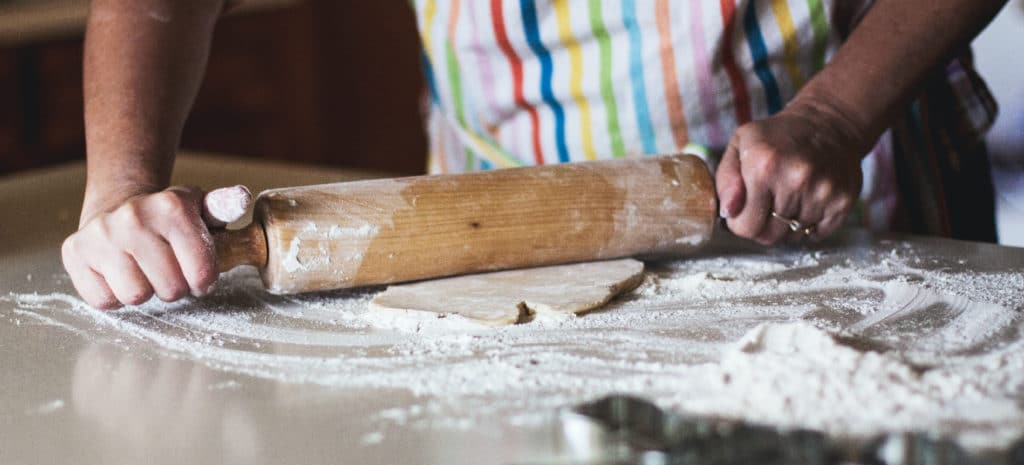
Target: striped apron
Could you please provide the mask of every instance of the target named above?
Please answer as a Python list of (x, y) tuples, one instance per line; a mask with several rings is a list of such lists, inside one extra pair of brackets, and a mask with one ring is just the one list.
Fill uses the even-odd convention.
[[(696, 144), (720, 154), (737, 126), (778, 113), (809, 79), (826, 64), (856, 20), (870, 7), (870, 0), (417, 0), (413, 2), (423, 45), (423, 57), (430, 95), (428, 133), (431, 137), (429, 172), (442, 173), (675, 152)], [(894, 154), (900, 152), (889, 132), (863, 162), (865, 183), (855, 220), (879, 230), (892, 228), (902, 199)], [(980, 118), (979, 132), (992, 123)]]

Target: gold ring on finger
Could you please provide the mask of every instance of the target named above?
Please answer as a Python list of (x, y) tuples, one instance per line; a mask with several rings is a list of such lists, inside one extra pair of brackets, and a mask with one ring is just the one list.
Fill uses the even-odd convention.
[(806, 230), (807, 226), (794, 219), (787, 218), (780, 215), (773, 211), (770, 214), (772, 217), (787, 224), (787, 225), (792, 232), (798, 232), (802, 230)]

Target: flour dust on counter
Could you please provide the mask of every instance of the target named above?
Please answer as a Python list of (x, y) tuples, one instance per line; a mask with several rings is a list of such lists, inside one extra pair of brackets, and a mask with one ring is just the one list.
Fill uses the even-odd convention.
[(367, 305), (380, 288), (279, 297), (262, 292), (256, 271), (242, 268), (224, 275), (215, 295), (168, 305), (157, 301), (113, 312), (94, 311), (72, 295), (12, 294), (19, 317), (76, 331), (83, 337), (131, 347), (145, 346), (218, 369), (286, 383), (314, 383), (334, 389), (402, 391), (416, 399), (378, 412), (374, 420), (384, 436), (390, 427), (471, 428), (494, 420), (515, 425), (538, 424), (555, 410), (614, 393), (639, 395), (675, 412), (732, 418), (787, 428), (809, 428), (848, 438), (893, 431), (924, 431), (953, 438), (971, 449), (1002, 448), (1024, 432), (1024, 342), (1020, 336), (1024, 273), (967, 270), (921, 253), (907, 243), (891, 242), (882, 251), (826, 252), (782, 248), (766, 254), (736, 252), (649, 264), (639, 288), (586, 315), (536, 320), (520, 325), (467, 329), (456, 324), (390, 330), (375, 327)]

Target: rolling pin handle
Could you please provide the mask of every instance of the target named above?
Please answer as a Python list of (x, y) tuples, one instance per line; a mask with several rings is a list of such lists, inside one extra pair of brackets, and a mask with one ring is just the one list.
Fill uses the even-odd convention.
[(219, 229), (211, 230), (216, 250), (218, 268), (218, 272), (224, 272), (242, 265), (252, 265), (261, 269), (265, 267), (267, 262), (267, 243), (263, 228), (259, 222), (252, 222), (247, 226), (238, 230)]

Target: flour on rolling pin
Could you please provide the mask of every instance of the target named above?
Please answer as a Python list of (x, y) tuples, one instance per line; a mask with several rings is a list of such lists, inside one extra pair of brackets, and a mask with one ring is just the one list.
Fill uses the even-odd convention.
[(203, 215), (204, 220), (210, 227), (222, 227), (237, 220), (241, 219), (251, 204), (253, 199), (251, 192), (244, 185), (215, 189), (205, 195)]
[[(413, 207), (412, 200), (400, 195), (407, 185), (401, 180), (388, 179), (371, 181), (375, 195), (334, 196), (329, 185), (269, 190), (260, 195), (261, 203), (257, 210), (264, 213), (267, 223), (281, 223), (281, 227), (267, 227), (266, 234), (269, 249), (285, 250), (283, 254), (269, 254), (267, 270), (278, 270), (275, 275), (283, 271), (292, 280), (307, 283), (311, 280), (332, 284), (325, 287), (348, 287), (349, 282), (357, 275), (366, 254), (382, 228), (393, 228), (395, 216), (402, 215)], [(293, 284), (289, 287), (282, 285), (267, 286), (270, 291), (278, 293), (296, 292), (302, 284)], [(360, 182), (346, 183), (348, 188), (358, 190)]]

